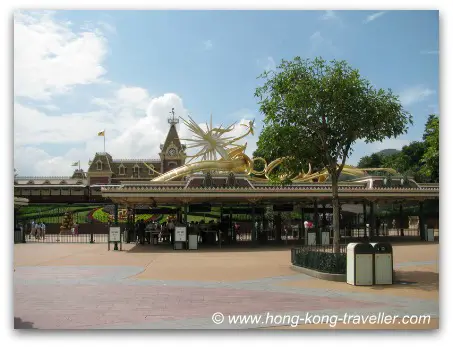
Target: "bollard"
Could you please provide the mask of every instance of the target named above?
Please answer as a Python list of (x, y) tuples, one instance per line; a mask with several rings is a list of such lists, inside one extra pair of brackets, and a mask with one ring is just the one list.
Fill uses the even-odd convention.
[(115, 242), (114, 245), (114, 250), (118, 251), (118, 242)]
[(90, 239), (90, 243), (94, 243), (93, 234), (91, 231)]

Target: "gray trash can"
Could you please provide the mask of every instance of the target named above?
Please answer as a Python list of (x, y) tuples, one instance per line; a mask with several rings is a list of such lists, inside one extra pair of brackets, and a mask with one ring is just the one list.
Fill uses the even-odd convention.
[(197, 250), (198, 248), (198, 234), (189, 234), (188, 247), (189, 250)]
[(393, 284), (393, 249), (391, 244), (386, 242), (380, 242), (376, 243), (370, 243), (374, 249), (375, 252), (374, 257), (374, 284), (380, 285), (387, 284)]
[(425, 241), (432, 242), (434, 242), (434, 229), (432, 228), (428, 228), (426, 224), (425, 226)]
[(366, 243), (350, 243), (347, 247), (347, 271), (346, 275), (347, 279), (347, 283), (353, 285), (373, 285), (373, 266), (374, 248), (370, 244)]
[(307, 245), (316, 245), (316, 232), (309, 231), (308, 233), (307, 231)]

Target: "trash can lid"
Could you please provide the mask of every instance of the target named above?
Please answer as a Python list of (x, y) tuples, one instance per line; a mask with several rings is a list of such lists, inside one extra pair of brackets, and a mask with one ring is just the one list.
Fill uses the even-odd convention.
[(377, 242), (375, 243), (371, 243), (371, 244), (374, 249), (376, 253), (391, 253), (393, 252), (393, 248), (390, 242)]
[(370, 254), (375, 252), (373, 246), (368, 243), (349, 243), (347, 247), (347, 251), (349, 252), (351, 251), (356, 254)]

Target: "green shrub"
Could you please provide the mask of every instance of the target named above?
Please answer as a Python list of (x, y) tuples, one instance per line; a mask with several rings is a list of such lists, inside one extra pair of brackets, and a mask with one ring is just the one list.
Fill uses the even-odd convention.
[(320, 272), (336, 274), (346, 274), (346, 253), (341, 253), (323, 252), (310, 250), (298, 249), (292, 249), (293, 255), (292, 259), (293, 265), (299, 266), (315, 270)]

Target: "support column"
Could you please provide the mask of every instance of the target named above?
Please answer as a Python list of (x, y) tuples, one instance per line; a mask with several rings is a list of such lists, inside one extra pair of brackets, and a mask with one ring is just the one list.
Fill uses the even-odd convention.
[(364, 203), (363, 204), (363, 220), (364, 234), (365, 239), (367, 236), (367, 225), (366, 227), (367, 221), (367, 206), (366, 202)]
[(301, 207), (301, 219), (300, 223), (298, 239), (300, 240), (305, 239), (305, 234), (304, 217), (304, 207)]
[(230, 205), (229, 214), (229, 218), (228, 227), (232, 232), (233, 243), (237, 241), (237, 237), (235, 228), (233, 228), (232, 213), (232, 208)]
[(118, 204), (114, 204), (114, 221), (115, 225), (118, 225)]
[(419, 230), (420, 238), (423, 242), (425, 239), (425, 232), (426, 234), (425, 226), (424, 207), (424, 202), (422, 201), (420, 202), (419, 203)]
[(255, 244), (257, 240), (257, 237), (256, 232), (257, 232), (255, 224), (255, 204), (253, 204), (252, 209), (252, 243)]
[(282, 219), (281, 214), (282, 213), (278, 212), (276, 218), (275, 216), (275, 221), (276, 241), (280, 241), (282, 240), (281, 236), (282, 232)]
[(375, 204), (372, 200), (372, 202), (370, 202), (370, 219), (369, 223), (370, 227), (370, 231), (369, 236), (370, 236), (370, 240), (372, 240), (375, 234)]
[(321, 238), (319, 226), (319, 221), (318, 204), (316, 198), (314, 201), (314, 226), (316, 237), (316, 244), (321, 244)]
[(400, 236), (404, 236), (404, 229), (403, 212), (403, 208), (402, 204), (400, 204), (399, 211), (399, 216)]
[[(117, 226), (118, 226), (118, 204), (114, 204), (114, 225)], [(118, 250), (118, 242), (115, 242), (114, 246), (114, 250)], [(121, 236), (120, 237), (121, 239)]]
[(188, 205), (186, 202), (184, 205), (184, 215), (185, 225), (188, 226)]

